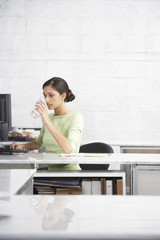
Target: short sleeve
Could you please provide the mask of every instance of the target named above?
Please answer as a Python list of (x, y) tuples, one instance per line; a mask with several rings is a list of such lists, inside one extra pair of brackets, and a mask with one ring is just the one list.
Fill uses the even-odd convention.
[(73, 150), (71, 151), (74, 153), (79, 152), (80, 143), (82, 135), (83, 127), (83, 118), (81, 114), (79, 113), (77, 113), (74, 117), (72, 121), (70, 129), (68, 131), (68, 139), (71, 145)]
[(37, 144), (38, 148), (42, 148), (43, 146), (43, 138), (45, 129), (44, 126), (43, 126), (41, 130), (39, 135), (35, 141)]

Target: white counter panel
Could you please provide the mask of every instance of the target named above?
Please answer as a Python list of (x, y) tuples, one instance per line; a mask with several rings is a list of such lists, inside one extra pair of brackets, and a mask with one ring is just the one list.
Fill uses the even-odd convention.
[[(117, 239), (149, 239), (160, 238), (160, 197), (120, 196), (42, 196), (13, 196), (7, 200), (0, 199), (0, 215), (2, 214), (0, 229), (0, 239), (9, 238), (22, 239), (28, 237), (35, 239), (56, 239), (57, 237), (60, 239), (106, 239), (112, 238)], [(6, 218), (4, 213), (3, 209), (6, 209)]]
[(0, 197), (2, 196), (6, 196), (10, 195), (15, 194), (30, 180), (35, 172), (35, 170), (27, 169), (15, 169), (10, 170), (2, 169), (4, 170), (0, 170)]

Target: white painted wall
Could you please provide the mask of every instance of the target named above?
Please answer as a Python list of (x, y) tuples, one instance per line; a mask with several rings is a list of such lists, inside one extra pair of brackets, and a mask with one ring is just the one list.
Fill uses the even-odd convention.
[(85, 122), (83, 142), (97, 141), (114, 142), (160, 142), (160, 45), (160, 1), (156, 0), (0, 0), (0, 93), (12, 93), (12, 105), (13, 125), (19, 127), (41, 127), (40, 119), (36, 120), (31, 118), (29, 114), (35, 100), (40, 95), (42, 83), (52, 77), (57, 76), (66, 79), (76, 96), (76, 100), (69, 104), (69, 107), (82, 112)]

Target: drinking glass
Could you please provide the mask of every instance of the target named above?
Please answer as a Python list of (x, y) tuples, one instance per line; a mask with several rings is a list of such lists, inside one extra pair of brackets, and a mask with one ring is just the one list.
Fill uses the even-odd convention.
[(40, 115), (40, 113), (34, 109), (30, 112), (30, 115), (34, 118), (38, 118)]
[[(33, 118), (37, 118), (41, 115), (40, 114), (37, 110), (33, 109), (30, 113), (30, 114)], [(41, 101), (39, 100), (45, 101), (45, 99), (43, 95), (42, 94), (36, 102)]]

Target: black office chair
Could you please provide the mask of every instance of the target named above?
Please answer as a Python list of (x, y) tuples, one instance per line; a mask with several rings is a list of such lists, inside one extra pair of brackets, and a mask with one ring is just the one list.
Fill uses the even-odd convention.
[[(101, 142), (92, 142), (94, 143), (85, 144), (80, 146), (80, 148), (79, 152), (82, 153), (112, 153), (114, 152), (111, 146), (105, 143)], [(109, 164), (80, 164), (81, 169), (84, 170), (107, 170), (109, 168)]]

